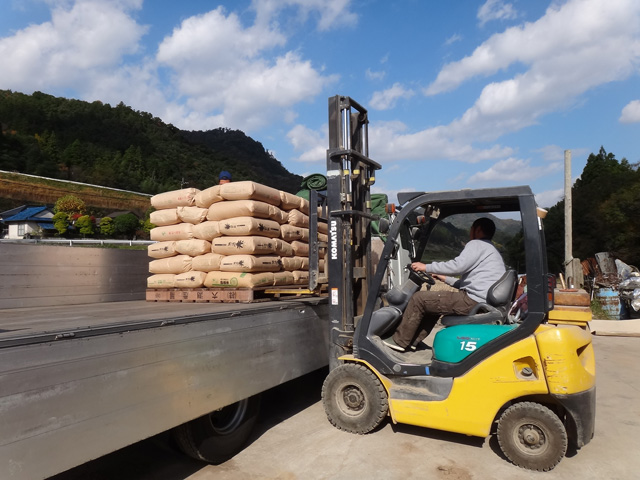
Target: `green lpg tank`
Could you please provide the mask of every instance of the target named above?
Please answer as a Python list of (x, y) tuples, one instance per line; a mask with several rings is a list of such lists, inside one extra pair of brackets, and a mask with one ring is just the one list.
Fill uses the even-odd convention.
[(453, 363), (458, 363), (479, 348), (494, 339), (517, 327), (514, 325), (493, 325), (487, 324), (471, 325), (467, 324), (448, 327), (443, 329), (436, 334), (433, 345), (434, 359), (444, 362)]

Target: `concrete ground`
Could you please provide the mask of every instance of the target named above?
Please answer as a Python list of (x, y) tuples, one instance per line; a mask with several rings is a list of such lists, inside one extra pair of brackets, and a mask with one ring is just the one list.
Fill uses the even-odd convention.
[(252, 480), (343, 479), (399, 479), (471, 480), (498, 479), (522, 480), (529, 479), (560, 480), (587, 479), (628, 480), (640, 477), (640, 338), (608, 336), (593, 336), (597, 365), (597, 412), (595, 438), (579, 452), (571, 451), (553, 471), (546, 473), (530, 472), (514, 466), (503, 457), (494, 438), (483, 439), (385, 422), (376, 432), (360, 436), (342, 432), (331, 426), (327, 420), (320, 399), (321, 386), (326, 372), (320, 371), (272, 390), (265, 395), (261, 419), (248, 446), (234, 458), (219, 466), (206, 465), (190, 459), (174, 450), (167, 434), (159, 435), (54, 477), (55, 480), (118, 480), (225, 480), (248, 479)]

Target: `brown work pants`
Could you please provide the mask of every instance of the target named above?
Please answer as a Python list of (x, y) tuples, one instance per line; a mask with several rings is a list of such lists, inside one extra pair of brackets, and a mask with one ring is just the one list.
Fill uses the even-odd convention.
[(418, 291), (413, 295), (393, 336), (393, 340), (400, 346), (405, 348), (417, 344), (426, 338), (437, 322), (441, 315), (467, 315), (477, 302), (473, 300), (463, 291)]

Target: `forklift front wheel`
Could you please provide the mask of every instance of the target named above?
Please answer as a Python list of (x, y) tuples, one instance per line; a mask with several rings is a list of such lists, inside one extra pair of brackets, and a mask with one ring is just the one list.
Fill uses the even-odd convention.
[(565, 455), (567, 448), (567, 435), (565, 427), (557, 415), (548, 408), (540, 404), (532, 402), (521, 402), (508, 407), (498, 421), (497, 437), (501, 450), (509, 460), (519, 467), (539, 471), (548, 471), (554, 468)]
[(373, 372), (363, 365), (352, 363), (347, 363), (337, 367), (331, 371), (325, 380), (322, 390), (322, 397), (325, 411), (330, 422), (339, 429), (353, 433), (362, 434), (370, 432), (380, 424), (388, 412), (388, 400), (386, 390), (378, 378)]

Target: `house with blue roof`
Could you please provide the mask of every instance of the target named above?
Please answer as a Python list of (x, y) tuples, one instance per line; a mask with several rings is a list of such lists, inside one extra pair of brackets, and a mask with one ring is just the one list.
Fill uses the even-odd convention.
[(51, 233), (55, 232), (52, 219), (54, 215), (53, 210), (46, 206), (24, 206), (4, 212), (0, 213), (0, 220), (4, 225), (3, 232), (6, 239), (19, 239), (28, 238), (32, 236), (39, 236), (43, 233)]

